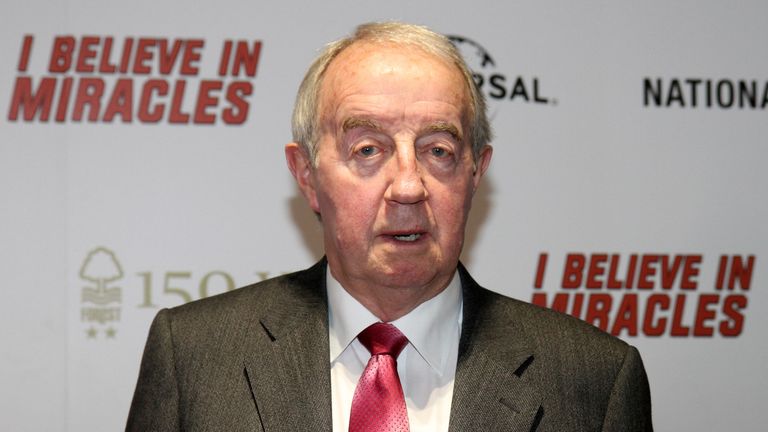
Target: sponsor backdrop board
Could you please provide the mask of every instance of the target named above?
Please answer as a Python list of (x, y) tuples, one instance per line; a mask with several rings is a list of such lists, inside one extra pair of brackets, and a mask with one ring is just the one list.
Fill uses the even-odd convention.
[(452, 38), (468, 60), (489, 103), (496, 135), (492, 168), (476, 198), (463, 259), (480, 283), (500, 293), (569, 312), (638, 345), (649, 372), (657, 430), (763, 430), (768, 396), (768, 285), (764, 262), (767, 256), (768, 65), (764, 2), (450, 1), (434, 5), (400, 1), (365, 4), (335, 0), (315, 4), (290, 1), (150, 2), (33, 1), (4, 3), (0, 8), (0, 270), (3, 296), (0, 305), (0, 431), (105, 431), (123, 428), (148, 327), (157, 311), (310, 265), (322, 255), (320, 227), (299, 195), (283, 162), (283, 145), (290, 140), (289, 119), (296, 87), (318, 48), (364, 21), (396, 19), (426, 24)]

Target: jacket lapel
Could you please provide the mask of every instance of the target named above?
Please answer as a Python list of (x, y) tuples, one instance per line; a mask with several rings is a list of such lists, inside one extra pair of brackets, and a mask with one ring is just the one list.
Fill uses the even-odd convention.
[(305, 272), (298, 273), (283, 286), (278, 287), (277, 301), (250, 323), (245, 360), (245, 372), (264, 431), (331, 430), (331, 391), (328, 352), (327, 301), (325, 291), (325, 259)]
[[(268, 432), (304, 430), (331, 431), (331, 394), (325, 278), (326, 261), (323, 260), (305, 272), (301, 272), (279, 289), (278, 300), (250, 320), (245, 345), (244, 371), (264, 430)], [(536, 360), (522, 328), (513, 321), (505, 322), (492, 312), (491, 297), (496, 295), (480, 287), (460, 264), (464, 301), (463, 322), (449, 428), (452, 432), (482, 430), (533, 431), (541, 416), (541, 398), (536, 388), (524, 378), (525, 369)]]
[(463, 266), (459, 265), (464, 297), (463, 321), (449, 429), (454, 432), (480, 430), (533, 431), (539, 420), (541, 398), (535, 386), (523, 378), (526, 370), (535, 360), (534, 353), (526, 339), (524, 330), (512, 320), (496, 313), (491, 303), (494, 294), (480, 287), (469, 275)]

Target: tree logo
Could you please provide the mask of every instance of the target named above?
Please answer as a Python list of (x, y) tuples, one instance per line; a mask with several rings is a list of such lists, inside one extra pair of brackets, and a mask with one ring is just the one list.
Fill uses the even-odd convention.
[(82, 264), (79, 274), (80, 278), (88, 284), (82, 287), (81, 305), (81, 321), (90, 324), (85, 331), (88, 339), (96, 339), (101, 329), (107, 338), (114, 338), (117, 331), (113, 324), (120, 320), (122, 289), (118, 286), (109, 285), (122, 278), (124, 274), (121, 266), (114, 252), (104, 247), (97, 247), (89, 252)]

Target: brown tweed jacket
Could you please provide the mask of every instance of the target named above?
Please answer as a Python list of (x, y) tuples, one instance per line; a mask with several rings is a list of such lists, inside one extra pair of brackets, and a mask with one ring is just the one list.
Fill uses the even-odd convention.
[[(131, 431), (331, 431), (331, 393), (325, 279), (326, 263), (324, 259), (310, 269), (279, 277), (214, 297), (161, 311), (152, 323), (126, 428)], [(450, 431), (652, 431), (649, 385), (637, 349), (572, 317), (498, 295), (479, 286), (459, 264), (464, 298), (464, 315), (450, 422)]]

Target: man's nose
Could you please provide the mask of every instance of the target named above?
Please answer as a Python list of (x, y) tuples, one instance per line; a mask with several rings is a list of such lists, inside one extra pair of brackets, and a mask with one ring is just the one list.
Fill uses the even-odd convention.
[(415, 204), (425, 200), (428, 194), (424, 182), (423, 173), (418, 161), (412, 149), (411, 150), (399, 154), (393, 161), (393, 172), (389, 186), (385, 194), (385, 199), (389, 202), (404, 204)]

